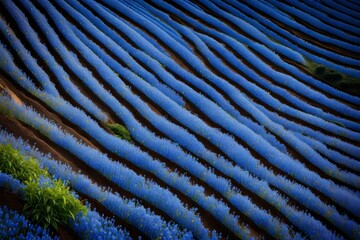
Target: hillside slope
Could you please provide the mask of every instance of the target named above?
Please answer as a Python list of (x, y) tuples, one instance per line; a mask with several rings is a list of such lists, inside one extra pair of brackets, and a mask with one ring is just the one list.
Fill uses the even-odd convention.
[[(0, 130), (1, 145), (11, 140), (7, 134), (26, 141), (28, 146), (36, 146), (38, 151), (82, 174), (80, 182), (90, 181), (95, 184), (85, 190), (74, 179), (69, 185), (100, 212), (115, 219), (115, 223), (127, 230), (132, 238), (155, 239), (181, 238), (247, 238), (284, 239), (301, 238), (320, 239), (360, 239), (360, 4), (355, 1), (265, 1), (205, 0), (195, 1), (145, 0), (79, 0), (2, 0), (0, 4)], [(54, 169), (50, 173), (61, 177), (60, 170)], [(108, 195), (97, 194), (100, 188)]]

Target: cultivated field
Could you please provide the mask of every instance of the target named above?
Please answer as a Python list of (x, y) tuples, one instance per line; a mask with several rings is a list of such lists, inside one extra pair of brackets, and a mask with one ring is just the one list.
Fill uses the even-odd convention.
[(35, 237), (69, 239), (216, 239), (360, 239), (360, 2), (355, 0), (297, 0), (291, 1), (263, 0), (0, 0), (0, 238), (31, 239)]

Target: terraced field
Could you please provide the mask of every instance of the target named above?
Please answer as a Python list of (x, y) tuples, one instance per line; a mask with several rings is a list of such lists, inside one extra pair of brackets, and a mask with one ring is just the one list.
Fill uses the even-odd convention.
[[(347, 0), (297, 0), (291, 1), (269, 0), (246, 1), (226, 0), (52, 0), (1, 0), (0, 8), (0, 148), (0, 203), (18, 212), (4, 215), (8, 208), (0, 208), (3, 229), (12, 222), (25, 222), (18, 214), (23, 214), (42, 226), (41, 211), (50, 212), (57, 207), (48, 204), (54, 197), (31, 204), (31, 182), (36, 190), (56, 188), (58, 180), (71, 188), (59, 201), (60, 205), (72, 200), (81, 211), (72, 212), (63, 222), (54, 217), (44, 217), (51, 231), (40, 233), (48, 237), (96, 239), (247, 239), (360, 239), (360, 2)], [(23, 173), (28, 169), (36, 169), (35, 173)]]

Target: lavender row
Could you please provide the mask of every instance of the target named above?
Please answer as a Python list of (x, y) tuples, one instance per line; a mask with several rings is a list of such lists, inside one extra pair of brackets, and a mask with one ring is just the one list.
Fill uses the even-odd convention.
[(302, 20), (314, 28), (318, 29), (327, 33), (332, 36), (337, 36), (337, 38), (340, 38), (345, 39), (352, 44), (353, 44), (357, 45), (359, 41), (360, 43), (360, 38), (355, 36), (350, 35), (345, 32), (338, 29), (330, 26), (320, 21), (318, 18), (304, 12), (294, 7), (291, 7), (288, 5), (276, 0), (275, 1), (271, 0), (267, 2), (269, 2), (280, 10), (290, 14)]
[[(211, 0), (216, 4), (230, 12), (232, 14), (250, 23), (273, 39), (284, 45), (288, 46), (300, 53), (305, 57), (311, 60), (333, 68), (339, 71), (356, 77), (359, 73), (359, 71), (354, 69), (348, 68), (334, 62), (324, 59), (326, 58), (334, 60), (337, 62), (341, 62), (347, 65), (354, 65), (359, 64), (359, 61), (352, 58), (335, 53), (312, 44), (301, 39), (281, 27), (270, 20), (262, 16), (253, 9), (238, 1), (231, 1), (228, 3), (216, 0)], [(345, 99), (349, 98), (350, 99), (355, 98), (350, 95), (336, 91), (325, 84), (318, 81), (310, 81), (306, 78), (296, 71), (301, 77), (299, 79), (315, 86), (320, 86), (328, 92)], [(288, 63), (287, 65), (294, 67)], [(313, 52), (317, 53), (317, 55), (312, 53)]]
[(360, 53), (360, 47), (357, 46), (352, 44), (346, 43), (341, 41), (324, 35), (316, 32), (307, 27), (302, 25), (287, 17), (287, 18), (280, 14), (276, 11), (273, 11), (271, 6), (267, 6), (261, 2), (259, 1), (255, 1), (257, 2), (248, 2), (252, 7), (268, 14), (278, 21), (298, 30), (312, 37), (313, 38), (326, 43), (335, 45), (352, 52)]
[(360, 29), (354, 26), (330, 17), (322, 10), (321, 11), (317, 8), (312, 7), (308, 5), (304, 2), (298, 1), (294, 1), (293, 5), (298, 9), (308, 13), (315, 17), (321, 21), (328, 24), (341, 30), (345, 30), (349, 32), (355, 36), (359, 36), (360, 34)]
[(330, 8), (332, 9), (336, 9), (337, 13), (341, 13), (344, 15), (348, 15), (352, 19), (354, 24), (358, 24), (360, 23), (360, 19), (356, 10), (346, 7), (336, 1), (332, 0), (331, 0), (327, 2), (326, 1), (326, 5)]
[[(26, 38), (38, 55), (44, 59), (46, 59), (45, 63), (46, 62), (54, 74), (65, 91), (77, 102), (85, 109), (95, 117), (102, 121), (106, 121), (107, 117), (99, 108), (94, 105), (94, 103), (81, 93), (75, 85), (70, 81), (70, 77), (64, 70), (56, 61), (45, 46), (41, 42), (38, 37), (36, 33), (31, 27), (27, 21), (24, 21), (17, 25), (24, 34), (25, 34)], [(49, 86), (53, 84), (49, 79), (49, 76), (39, 68), (39, 65), (35, 61), (28, 51), (23, 46), (18, 38), (13, 34), (9, 34), (7, 38), (11, 44), (15, 49), (18, 55), (31, 72), (35, 73), (35, 76)], [(7, 1), (4, 1), (3, 4), (8, 9), (10, 14), (16, 19), (26, 19), (23, 13), (14, 9), (9, 6)], [(1, 26), (1, 30), (3, 33), (12, 30), (7, 26), (2, 22)], [(42, 74), (37, 74), (38, 72), (42, 72)], [(33, 64), (29, 64), (30, 60)]]
[(336, 2), (343, 5), (345, 7), (349, 9), (355, 10), (356, 11), (360, 11), (360, 6), (355, 2), (347, 1), (343, 2), (345, 1), (337, 1), (335, 0), (335, 2)]
[(59, 92), (57, 90), (55, 86), (49, 79), (47, 74), (41, 68), (37, 68), (34, 66), (38, 66), (37, 62), (34, 58), (30, 57), (31, 55), (24, 47), (20, 41), (16, 38), (15, 34), (12, 30), (0, 16), (0, 30), (4, 39), (6, 39), (11, 45), (14, 50), (19, 56), (25, 65), (30, 69), (31, 69), (32, 74), (38, 76), (38, 79), (42, 89), (48, 93), (49, 94), (51, 94), (55, 96), (59, 96)]
[(336, 148), (352, 156), (353, 157), (358, 158), (359, 147), (355, 146), (352, 144), (335, 137), (327, 135), (319, 131), (306, 126), (302, 126), (298, 124), (296, 124), (292, 121), (280, 116), (273, 112), (258, 104), (254, 104), (263, 112), (273, 121), (279, 124), (292, 131), (301, 133), (301, 134), (310, 136), (311, 137), (331, 147)]

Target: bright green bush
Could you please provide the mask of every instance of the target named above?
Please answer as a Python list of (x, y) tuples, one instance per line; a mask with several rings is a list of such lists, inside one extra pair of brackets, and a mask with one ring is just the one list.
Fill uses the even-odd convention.
[(131, 136), (129, 132), (123, 125), (115, 123), (116, 124), (105, 123), (106, 126), (110, 128), (110, 129), (114, 134), (116, 136), (122, 139), (126, 140), (130, 142), (132, 142), (132, 140)]
[(52, 179), (47, 170), (41, 169), (36, 159), (32, 158), (27, 159), (17, 150), (8, 144), (9, 145), (0, 145), (0, 171), (11, 175), (25, 184), (25, 199), (24, 214), (31, 220), (44, 226), (45, 227), (52, 226), (57, 229), (58, 224), (67, 224), (68, 220), (71, 219), (75, 220), (75, 216), (80, 212), (86, 214), (87, 208), (71, 193), (70, 188), (61, 181)]
[(41, 178), (36, 181), (31, 179), (25, 182), (25, 191), (26, 203), (24, 207), (25, 214), (28, 218), (37, 223), (41, 223), (46, 228), (52, 225), (56, 230), (58, 223), (67, 224), (68, 220), (71, 219), (75, 220), (75, 217), (80, 211), (86, 213), (86, 207), (76, 198), (71, 193), (69, 187), (65, 186), (61, 180), (53, 180), (46, 178)]
[(6, 145), (0, 145), (0, 168), (1, 172), (9, 174), (13, 176), (13, 178), (17, 179), (21, 181), (25, 181), (30, 178), (35, 179), (39, 176), (43, 175), (47, 176), (48, 174), (46, 170), (41, 169), (38, 163), (34, 158), (30, 158), (26, 160), (23, 155), (12, 147), (9, 143)]

